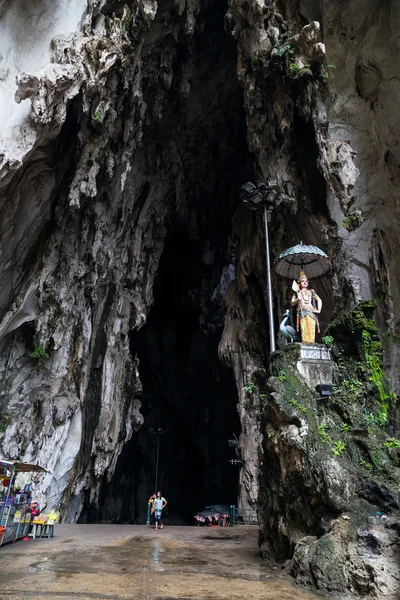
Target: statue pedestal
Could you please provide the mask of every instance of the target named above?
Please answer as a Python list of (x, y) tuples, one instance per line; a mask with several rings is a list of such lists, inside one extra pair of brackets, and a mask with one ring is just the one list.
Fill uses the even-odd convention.
[(301, 375), (306, 379), (308, 384), (313, 388), (319, 384), (333, 384), (337, 370), (336, 364), (331, 358), (331, 352), (329, 348), (322, 344), (302, 344), (300, 346), (300, 356), (296, 366)]

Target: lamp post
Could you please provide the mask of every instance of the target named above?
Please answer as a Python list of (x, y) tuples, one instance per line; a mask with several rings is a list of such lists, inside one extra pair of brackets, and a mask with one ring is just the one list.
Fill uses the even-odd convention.
[(274, 181), (267, 184), (261, 183), (257, 186), (250, 182), (245, 183), (240, 189), (240, 196), (243, 202), (252, 210), (259, 210), (262, 206), (264, 217), (266, 260), (267, 296), (268, 300), (269, 322), (270, 352), (274, 352), (276, 348), (273, 309), (272, 287), (271, 280), (271, 269), (269, 247), (268, 222), (270, 221), (272, 211), (280, 195), (278, 188), (277, 183)]
[(160, 437), (165, 434), (167, 430), (164, 429), (160, 427), (158, 427), (154, 432), (157, 437), (157, 448), (156, 461), (155, 482), (155, 489), (154, 493), (156, 494), (157, 492), (158, 478), (159, 458)]

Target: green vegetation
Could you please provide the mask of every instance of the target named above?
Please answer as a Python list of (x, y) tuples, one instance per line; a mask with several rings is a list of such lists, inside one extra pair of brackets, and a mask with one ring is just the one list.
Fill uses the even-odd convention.
[(49, 358), (49, 354), (47, 353), (46, 349), (48, 345), (48, 341), (44, 346), (39, 345), (35, 345), (34, 350), (31, 354), (31, 357), (38, 360), (38, 361), (42, 361), (48, 358)]
[(36, 369), (39, 373), (43, 365), (44, 360), (48, 359), (49, 357), (47, 350), (50, 342), (46, 341), (44, 345), (40, 345), (38, 338), (35, 338), (34, 343), (34, 349), (32, 353), (31, 352), (31, 357), (37, 361)]
[(10, 422), (10, 417), (7, 412), (3, 414), (0, 414), (0, 433), (4, 433), (6, 430)]
[[(289, 344), (272, 354), (270, 362), (268, 388), (272, 390), (265, 405), (265, 421), (268, 425), (265, 431), (269, 452), (273, 452), (274, 436), (282, 423), (290, 423), (292, 427), (296, 427), (303, 443), (295, 442), (299, 452), (308, 457), (314, 452), (316, 463), (328, 465), (333, 458), (342, 463), (350, 477), (361, 480), (373, 477), (374, 481), (393, 490), (398, 490), (400, 473), (400, 435), (398, 440), (389, 436), (385, 429), (387, 417), (391, 412), (391, 403), (395, 398), (383, 370), (383, 349), (373, 317), (375, 301), (366, 301), (331, 323), (326, 332), (330, 339), (323, 341), (329, 345), (333, 344), (333, 355), (338, 365), (338, 373), (333, 390), (334, 394), (322, 403), (318, 401), (314, 392), (297, 373), (296, 364), (299, 359), (300, 349), (297, 344)], [(280, 444), (285, 442), (283, 435)]]
[(292, 398), (288, 401), (291, 406), (296, 408), (302, 412), (304, 413), (307, 412), (307, 408), (305, 406), (301, 405), (300, 405), (298, 401)]
[(302, 67), (299, 66), (295, 63), (291, 63), (289, 66), (289, 72), (291, 76), (296, 77), (303, 77), (307, 76), (309, 77), (313, 77), (313, 73), (311, 70), (310, 65), (305, 65)]
[(349, 424), (342, 422), (341, 426), (341, 430), (344, 434), (345, 433), (351, 432), (352, 428)]
[(323, 79), (328, 80), (330, 76), (333, 78), (333, 73), (329, 73), (331, 72), (329, 70), (337, 68), (333, 64), (331, 65), (321, 66), (321, 68), (320, 75)]
[(333, 337), (329, 335), (325, 335), (325, 336), (321, 338), (322, 343), (326, 345), (327, 347), (331, 347), (334, 341)]
[(356, 210), (351, 213), (350, 213), (343, 218), (342, 223), (343, 227), (349, 232), (351, 232), (358, 228), (362, 224), (363, 220), (364, 220), (362, 216), (361, 211), (357, 210)]
[(251, 60), (254, 67), (263, 67), (267, 65), (268, 61), (268, 54), (264, 52), (258, 52), (253, 55), (252, 54)]
[(362, 331), (362, 344), (365, 355), (365, 358), (368, 381), (374, 385), (377, 395), (377, 414), (379, 425), (384, 426), (387, 424), (389, 403), (396, 401), (396, 397), (393, 393), (390, 387), (390, 383), (383, 371), (382, 366), (383, 349), (380, 341), (373, 341), (368, 331)]
[(400, 440), (399, 440), (395, 438), (390, 438), (385, 442), (384, 446), (387, 448), (393, 448), (397, 450), (400, 450)]
[(287, 377), (285, 372), (281, 370), (279, 373), (278, 380), (282, 382), (286, 382), (287, 381)]
[(365, 408), (364, 410), (363, 417), (363, 421), (365, 425), (370, 432), (371, 433), (375, 433), (378, 425), (379, 424), (378, 419), (376, 415), (372, 413), (369, 413)]
[(282, 57), (286, 53), (291, 56), (294, 54), (295, 50), (290, 41), (286, 40), (279, 40), (275, 47), (277, 49), (278, 55), (278, 56)]
[(295, 63), (291, 63), (289, 66), (289, 68), (290, 74), (294, 76), (298, 74), (300, 70), (300, 67)]
[(243, 391), (250, 393), (253, 393), (257, 388), (256, 383), (255, 385), (254, 381), (250, 381), (244, 388), (243, 386)]
[(341, 456), (342, 454), (346, 449), (346, 445), (343, 441), (339, 440), (340, 441), (337, 441), (333, 444), (332, 449), (333, 454), (337, 456)]
[(99, 126), (103, 124), (104, 116), (103, 111), (99, 108), (97, 108), (94, 112), (92, 116), (92, 124), (96, 126)]
[(325, 424), (321, 424), (318, 428), (318, 434), (320, 439), (322, 443), (326, 443), (332, 441), (330, 436), (327, 431), (327, 425)]
[(304, 66), (306, 67), (301, 68), (298, 73), (298, 77), (313, 77), (313, 73), (309, 67), (308, 66)]
[(352, 401), (359, 397), (364, 391), (364, 386), (362, 382), (355, 378), (350, 380), (345, 379), (341, 382), (346, 391), (346, 395), (348, 400)]

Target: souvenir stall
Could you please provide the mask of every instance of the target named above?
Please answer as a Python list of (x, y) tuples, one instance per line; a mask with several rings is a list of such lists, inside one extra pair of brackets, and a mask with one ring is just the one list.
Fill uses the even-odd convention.
[(194, 517), (197, 526), (222, 527), (226, 527), (230, 526), (230, 509), (229, 505), (213, 505), (206, 507), (204, 511), (199, 511)]
[(31, 502), (32, 498), (31, 488), (30, 484), (25, 484), (21, 490), (16, 486), (16, 478), (19, 473), (35, 473), (42, 472), (47, 473), (48, 471), (42, 467), (17, 461), (11, 460), (0, 459), (0, 481), (2, 489), (0, 492), (0, 545), (28, 536), (32, 518)]

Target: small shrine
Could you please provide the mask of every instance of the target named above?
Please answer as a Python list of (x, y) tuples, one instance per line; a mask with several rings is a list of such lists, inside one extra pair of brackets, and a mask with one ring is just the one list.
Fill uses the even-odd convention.
[[(290, 308), (286, 310), (279, 328), (282, 335), (288, 343), (301, 342), (300, 356), (297, 362), (297, 369), (312, 387), (319, 385), (332, 385), (336, 368), (335, 364), (331, 358), (330, 349), (323, 344), (316, 344), (315, 339), (316, 332), (320, 332), (319, 321), (319, 315), (322, 309), (322, 300), (310, 285), (309, 278), (313, 280), (331, 271), (331, 262), (326, 253), (314, 245), (305, 245), (302, 242), (282, 252), (272, 266), (278, 275), (292, 280), (292, 293), (290, 304), (295, 311), (295, 328), (290, 325)], [(271, 214), (281, 195), (276, 181), (255, 185), (250, 181), (241, 186), (240, 194), (242, 201), (252, 210), (257, 211), (263, 209), (265, 236), (266, 271), (269, 325), (270, 351), (272, 355), (276, 348), (270, 259), (268, 224), (271, 219)]]
[(323, 344), (302, 344), (300, 348), (300, 357), (296, 364), (296, 366), (301, 375), (305, 378), (310, 386), (314, 388), (318, 385), (332, 385), (335, 380), (335, 376), (337, 372), (337, 367), (331, 356), (331, 352), (329, 348)]
[(316, 246), (306, 245), (301, 243), (281, 253), (274, 264), (274, 269), (277, 274), (292, 279), (292, 294), (290, 304), (295, 310), (296, 329), (289, 325), (290, 315), (290, 309), (286, 310), (280, 326), (280, 331), (287, 342), (301, 342), (299, 359), (296, 365), (299, 372), (307, 381), (310, 386), (314, 388), (318, 385), (332, 385), (337, 367), (332, 359), (330, 350), (327, 346), (315, 342), (316, 331), (320, 331), (319, 318), (322, 308), (322, 301), (314, 289), (309, 285), (309, 276), (315, 278), (322, 276), (330, 270), (331, 264), (327, 255)]

